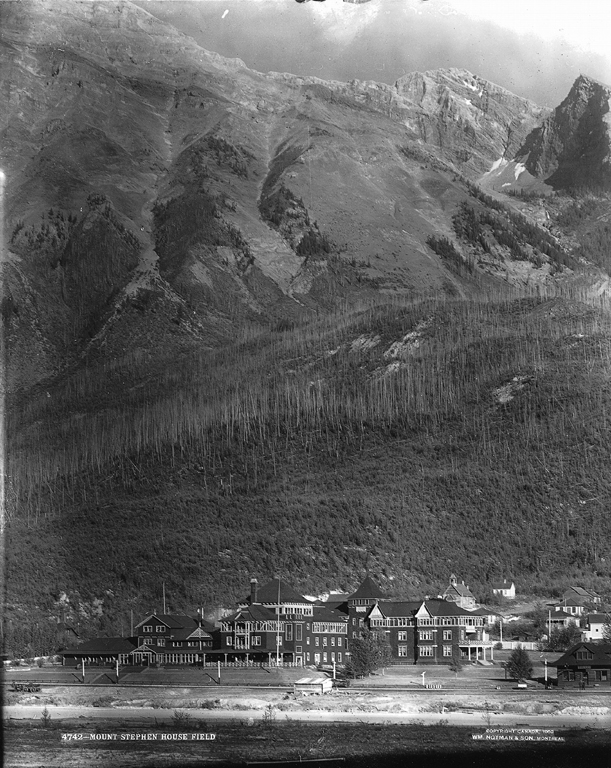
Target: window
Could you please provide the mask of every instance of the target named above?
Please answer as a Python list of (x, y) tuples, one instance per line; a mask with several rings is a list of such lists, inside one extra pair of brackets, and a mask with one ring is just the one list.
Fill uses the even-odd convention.
[(303, 627), (301, 624), (297, 624), (295, 628), (295, 640), (298, 641), (302, 641), (302, 633)]
[(310, 645), (310, 638), (308, 635), (306, 638), (306, 645)]
[(283, 642), (282, 636), (278, 635), (277, 638), (277, 646), (282, 646)]
[(403, 642), (407, 641), (407, 632), (405, 631), (399, 631), (398, 634), (398, 640), (399, 642), (403, 641)]
[(419, 634), (419, 639), (422, 640), (428, 641), (433, 640), (433, 631), (431, 630), (421, 630)]
[(319, 664), (320, 662), (320, 653), (315, 653), (314, 656), (314, 662), (315, 664)]
[(145, 625), (143, 628), (143, 632), (146, 633), (152, 633), (153, 629), (154, 628), (150, 625)]
[(156, 628), (156, 632), (159, 633), (164, 633), (166, 630), (165, 626), (159, 625), (157, 625)]
[(306, 631), (310, 631), (310, 623), (306, 623)]
[(317, 646), (317, 648), (320, 644), (320, 639), (317, 635), (315, 638), (315, 646)]
[[(173, 644), (174, 647), (182, 647), (182, 642), (178, 641), (174, 641)], [(165, 644), (165, 640), (161, 638), (158, 642), (160, 643), (158, 644)]]
[(296, 646), (296, 653), (302, 653), (302, 646)]
[(335, 654), (333, 651), (331, 654), (331, 661), (334, 662), (335, 662)]
[(443, 630), (443, 640), (446, 641), (451, 640), (452, 638), (452, 630)]
[(338, 664), (342, 662), (342, 656), (341, 652), (338, 652), (337, 657)]
[(260, 646), (261, 644), (261, 636), (255, 635), (251, 637), (251, 644), (254, 646)]
[(408, 653), (407, 652), (407, 645), (399, 645), (398, 648), (398, 656), (401, 657), (407, 657)]
[(293, 637), (293, 625), (291, 624), (287, 624), (285, 629), (286, 639), (288, 641), (292, 641)]
[(233, 645), (233, 638), (230, 636), (229, 635), (226, 639), (226, 644), (229, 646)]
[(443, 656), (446, 657), (452, 657), (452, 646), (450, 645), (444, 645), (443, 648)]
[(575, 655), (577, 659), (584, 660), (591, 659), (593, 658), (593, 654), (589, 651), (585, 650), (579, 650), (581, 651), (577, 651)]
[(608, 670), (604, 669), (594, 669), (593, 672), (594, 676), (594, 680), (600, 682), (607, 682), (609, 678)]
[(165, 638), (158, 638), (157, 641), (157, 645), (160, 646), (165, 646)]
[(306, 652), (306, 662), (309, 663), (310, 661), (310, 653), (308, 652)]
[(323, 654), (323, 662), (326, 663), (328, 659), (327, 658), (327, 654), (325, 651)]
[(434, 650), (433, 646), (422, 646), (420, 649), (420, 656), (423, 657), (433, 657), (434, 655)]
[(352, 621), (352, 622), (353, 627), (356, 623), (356, 620), (353, 616)]
[(335, 646), (335, 637), (331, 637), (331, 645), (334, 646)]
[(328, 639), (325, 635), (325, 637), (323, 637), (323, 646), (325, 646), (325, 648), (328, 644)]
[(338, 647), (342, 647), (342, 639), (343, 638), (339, 637), (337, 639), (337, 645)]

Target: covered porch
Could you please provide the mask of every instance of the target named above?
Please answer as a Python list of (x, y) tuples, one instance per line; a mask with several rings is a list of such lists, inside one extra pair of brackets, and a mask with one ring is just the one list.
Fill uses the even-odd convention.
[(485, 641), (466, 641), (459, 643), (461, 655), (461, 660), (472, 662), (482, 661), (492, 663), (494, 660), (494, 643)]

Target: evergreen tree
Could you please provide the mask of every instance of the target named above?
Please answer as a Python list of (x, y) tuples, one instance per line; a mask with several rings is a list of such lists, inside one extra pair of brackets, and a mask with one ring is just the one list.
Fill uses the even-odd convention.
[(602, 639), (606, 642), (611, 643), (611, 614), (607, 614), (605, 623), (603, 624), (602, 633)]
[(351, 640), (350, 647), (350, 656), (345, 666), (346, 676), (353, 678), (367, 676), (376, 670), (389, 664), (392, 657), (392, 653), (389, 645), (385, 638), (381, 638), (376, 632), (364, 632), (362, 637)]
[(506, 664), (506, 669), (512, 677), (519, 680), (528, 678), (531, 676), (533, 668), (528, 652), (519, 644), (511, 653)]

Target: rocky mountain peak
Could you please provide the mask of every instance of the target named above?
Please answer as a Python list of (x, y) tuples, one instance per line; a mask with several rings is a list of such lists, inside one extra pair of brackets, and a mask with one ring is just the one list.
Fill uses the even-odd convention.
[(567, 97), (542, 124), (531, 133), (517, 155), (532, 175), (543, 179), (554, 188), (586, 188), (611, 189), (611, 88), (585, 75), (580, 75), (575, 81)]
[(421, 140), (442, 150), (449, 161), (468, 172), (478, 174), (485, 171), (500, 157), (512, 156), (528, 134), (547, 113), (546, 109), (464, 69), (449, 68), (407, 74), (395, 82), (395, 89), (403, 98), (419, 109), (407, 124), (415, 130)]

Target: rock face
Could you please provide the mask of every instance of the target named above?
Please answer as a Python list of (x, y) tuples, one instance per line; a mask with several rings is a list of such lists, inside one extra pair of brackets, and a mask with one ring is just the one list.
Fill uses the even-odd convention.
[[(130, 2), (73, 2), (69, 0), (28, 0), (0, 4), (0, 87), (4, 96), (0, 165), (5, 173), (2, 313), (10, 363), (9, 382), (14, 388), (55, 374), (60, 365), (77, 364), (85, 355), (121, 358), (135, 348), (155, 356), (162, 349), (221, 345), (244, 323), (285, 323), (347, 300), (358, 301), (381, 291), (413, 296), (443, 292), (463, 295), (470, 289), (426, 243), (432, 235), (453, 237), (452, 217), (460, 202), (470, 197), (464, 179), (475, 180), (501, 158), (510, 158), (547, 111), (464, 70), (441, 70), (404, 76), (394, 86), (372, 82), (326, 82), (316, 78), (250, 71), (239, 59), (227, 59), (200, 48), (194, 41)], [(602, 94), (580, 100), (604, 118)], [(579, 135), (587, 129), (572, 119)]]
[(562, 189), (575, 188), (611, 189), (611, 88), (583, 75), (576, 80), (567, 97), (546, 120), (529, 135), (517, 155), (532, 175), (543, 179), (552, 187)]
[(488, 170), (491, 164), (501, 158), (511, 159), (532, 129), (548, 114), (548, 110), (514, 94), (461, 68), (409, 74), (399, 79), (395, 86), (399, 94), (420, 108), (408, 122), (421, 140), (439, 149), (445, 157), (468, 172), (482, 173)]

